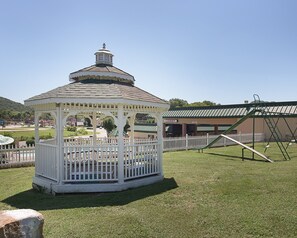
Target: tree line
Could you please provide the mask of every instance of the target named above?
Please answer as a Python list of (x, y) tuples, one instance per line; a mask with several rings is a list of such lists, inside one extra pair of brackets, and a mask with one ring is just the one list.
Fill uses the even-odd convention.
[(189, 103), (185, 100), (177, 98), (173, 98), (169, 100), (170, 105), (170, 109), (178, 108), (183, 107), (195, 107), (210, 106), (221, 105), (207, 100), (205, 100), (201, 102), (197, 102)]

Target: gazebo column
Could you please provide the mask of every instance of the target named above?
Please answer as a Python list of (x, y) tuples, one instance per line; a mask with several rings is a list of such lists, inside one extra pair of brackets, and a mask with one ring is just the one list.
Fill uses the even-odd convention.
[(116, 123), (118, 130), (118, 181), (120, 184), (124, 183), (124, 139), (123, 134), (124, 130), (125, 120), (123, 108), (123, 105), (119, 105), (118, 108), (117, 123)]
[(130, 144), (133, 145), (134, 145), (135, 135), (135, 131), (134, 133), (135, 127), (135, 120), (136, 114), (132, 115), (129, 119), (130, 133)]
[(97, 123), (96, 113), (94, 110), (92, 118), (93, 132), (93, 146), (97, 145), (96, 144), (96, 137)]
[(56, 139), (57, 143), (56, 154), (57, 172), (57, 175), (58, 183), (62, 185), (64, 166), (64, 159), (63, 146), (64, 142), (63, 137), (63, 116), (61, 107), (60, 103), (57, 103), (56, 106), (56, 116), (57, 114), (56, 123)]
[(161, 114), (160, 112), (156, 114), (157, 124), (157, 130), (158, 148), (158, 153), (159, 169), (160, 173), (163, 177), (164, 173), (163, 175), (163, 125), (162, 112)]
[(34, 131), (35, 139), (35, 143), (36, 145), (39, 141), (39, 121), (40, 113), (35, 111), (34, 120), (35, 126)]

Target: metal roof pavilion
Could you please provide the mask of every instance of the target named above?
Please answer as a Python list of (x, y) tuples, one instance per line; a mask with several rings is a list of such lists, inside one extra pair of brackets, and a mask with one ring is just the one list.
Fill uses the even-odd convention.
[[(244, 104), (222, 105), (211, 106), (199, 107), (187, 107), (171, 109), (168, 111), (163, 113), (163, 118), (236, 118), (245, 116), (250, 110), (252, 108), (259, 106), (264, 107), (273, 113), (278, 114), (283, 114), (289, 117), (297, 117), (297, 101), (292, 101), (288, 102), (272, 102), (256, 103)], [(260, 117), (263, 116), (259, 113), (256, 113), (256, 116)]]

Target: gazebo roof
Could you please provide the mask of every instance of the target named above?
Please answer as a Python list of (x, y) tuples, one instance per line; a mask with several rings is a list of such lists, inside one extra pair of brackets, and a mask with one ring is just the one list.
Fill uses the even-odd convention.
[(74, 72), (70, 74), (69, 78), (71, 82), (76, 81), (82, 80), (86, 78), (93, 77), (91, 78), (99, 80), (104, 79), (102, 80), (111, 78), (116, 81), (127, 81), (132, 84), (134, 84), (134, 77), (126, 72), (113, 66), (104, 64), (100, 64), (98, 65), (93, 65)]
[(69, 78), (72, 83), (65, 85), (25, 100), (25, 104), (29, 106), (46, 104), (49, 103), (119, 103), (136, 105), (151, 106), (167, 109), (169, 108), (168, 102), (153, 95), (139, 88), (134, 86), (134, 77), (124, 71), (113, 66), (112, 59), (113, 55), (105, 48), (105, 44), (103, 44), (103, 48), (96, 52), (96, 64), (71, 73)]
[(86, 80), (74, 82), (57, 88), (41, 94), (30, 98), (25, 101), (27, 105), (31, 105), (49, 103), (88, 103), (92, 103), (98, 101), (105, 100), (114, 101), (124, 100), (146, 102), (154, 104), (162, 104), (167, 108), (168, 102), (153, 95), (139, 88), (132, 85), (118, 82), (97, 80), (95, 79), (86, 79)]

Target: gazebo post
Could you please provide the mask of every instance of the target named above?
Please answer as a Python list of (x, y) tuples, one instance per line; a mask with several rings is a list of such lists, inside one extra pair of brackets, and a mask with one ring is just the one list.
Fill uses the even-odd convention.
[(131, 116), (129, 120), (130, 132), (131, 132), (130, 135), (130, 144), (132, 145), (134, 144), (135, 136), (134, 129), (135, 131), (135, 127), (134, 123), (135, 125), (135, 120), (136, 114), (135, 114)]
[(161, 176), (164, 176), (163, 171), (163, 163), (162, 165), (163, 157), (163, 124), (162, 115), (159, 111), (156, 115), (157, 125), (157, 130), (158, 148), (158, 159), (160, 172)]
[(96, 113), (97, 112), (93, 111), (92, 126), (93, 124), (93, 146), (97, 145), (96, 144), (96, 132), (97, 128), (96, 130), (97, 126)]
[(118, 181), (120, 184), (124, 183), (124, 139), (123, 135), (124, 123), (124, 117), (123, 106), (121, 103), (118, 107), (117, 123), (118, 133)]
[(35, 143), (38, 143), (39, 141), (39, 119), (40, 113), (36, 111), (35, 110), (34, 120), (35, 126), (34, 130), (35, 138)]
[(63, 150), (63, 146), (64, 142), (63, 137), (63, 125), (62, 112), (61, 105), (62, 104), (58, 103), (56, 105), (56, 116), (57, 114), (56, 123), (56, 134), (57, 146), (56, 151), (57, 153), (56, 160), (58, 171), (57, 175), (58, 183), (61, 184), (62, 184), (63, 176), (64, 165)]

